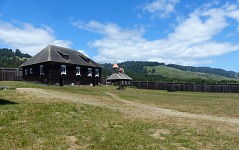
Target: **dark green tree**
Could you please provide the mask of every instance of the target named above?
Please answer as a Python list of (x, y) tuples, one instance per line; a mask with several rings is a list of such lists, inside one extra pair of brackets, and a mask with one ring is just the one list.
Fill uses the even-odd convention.
[(4, 48), (0, 49), (0, 67), (9, 68), (16, 68), (18, 67), (28, 59), (19, 59), (19, 57), (25, 57), (29, 58), (32, 57), (28, 54), (22, 54), (20, 50), (18, 49), (16, 49), (14, 53), (12, 50), (12, 49), (11, 49)]
[(151, 72), (151, 73), (155, 73), (156, 71), (156, 69), (154, 67)]
[(22, 54), (20, 50), (18, 49), (15, 50), (15, 55), (19, 57), (22, 57)]

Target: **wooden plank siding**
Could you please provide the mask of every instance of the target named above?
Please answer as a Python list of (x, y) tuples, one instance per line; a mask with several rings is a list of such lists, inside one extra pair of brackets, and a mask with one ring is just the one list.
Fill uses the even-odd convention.
[(22, 69), (20, 68), (0, 68), (0, 81), (21, 81), (22, 79)]
[(182, 91), (201, 92), (211, 92), (230, 93), (239, 93), (239, 84), (227, 84), (229, 83), (223, 84), (208, 84), (204, 83), (200, 84), (190, 83), (183, 83), (165, 82), (157, 82), (139, 81), (133, 81), (131, 86), (135, 86), (140, 89), (151, 89), (158, 90), (177, 91)]
[[(75, 85), (88, 85), (92, 84), (94, 85), (101, 84), (101, 69), (97, 68), (88, 67), (84, 66), (78, 66), (81, 67), (80, 72), (81, 72), (81, 76), (76, 76), (76, 68), (78, 65), (67, 64), (52, 62), (47, 62), (45, 63), (39, 64), (27, 66), (28, 67), (23, 67), (23, 80), (28, 81), (35, 81), (42, 82), (48, 84), (54, 85), (55, 84), (61, 84), (62, 81), (64, 85), (69, 85), (73, 83)], [(61, 75), (61, 65), (65, 65), (66, 67), (66, 75)], [(88, 68), (92, 68), (92, 77), (88, 77)], [(43, 69), (44, 75), (40, 75), (40, 65), (43, 65)], [(95, 77), (95, 69), (99, 69), (99, 77)], [(29, 70), (27, 74), (25, 74), (25, 69)], [(32, 74), (30, 74), (30, 68), (32, 68)]]

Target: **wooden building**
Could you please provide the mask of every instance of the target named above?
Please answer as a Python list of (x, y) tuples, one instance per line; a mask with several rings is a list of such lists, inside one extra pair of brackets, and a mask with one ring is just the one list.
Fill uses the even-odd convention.
[(23, 70), (23, 75), (22, 77), (24, 81), (28, 81), (41, 82), (48, 84), (58, 84), (62, 86), (66, 84), (67, 85), (97, 85), (101, 83), (101, 72), (103, 67), (81, 53), (75, 50), (53, 45), (49, 45), (33, 57), (24, 63), (20, 66)]
[(123, 68), (119, 68), (117, 64), (115, 63), (112, 68), (113, 69), (113, 73), (107, 78), (107, 82), (116, 83), (119, 85), (119, 89), (124, 89), (129, 85), (131, 84), (131, 80), (132, 80), (129, 76), (124, 73), (124, 69)]

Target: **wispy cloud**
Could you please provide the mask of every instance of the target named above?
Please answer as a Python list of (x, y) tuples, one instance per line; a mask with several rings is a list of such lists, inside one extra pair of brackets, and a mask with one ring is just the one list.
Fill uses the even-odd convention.
[(132, 60), (143, 60), (156, 61), (168, 63), (173, 63), (185, 65), (195, 65), (211, 63), (212, 61), (208, 58), (212, 56), (217, 56), (234, 51), (239, 50), (239, 44), (234, 44), (226, 41), (224, 42), (218, 42), (213, 38), (221, 33), (226, 27), (233, 26), (226, 20), (229, 18), (239, 22), (237, 12), (238, 14), (239, 9), (233, 5), (227, 4), (219, 8), (205, 7), (201, 7), (197, 9), (184, 19), (181, 20), (173, 32), (163, 39), (153, 40), (148, 40), (143, 37), (144, 32), (143, 28), (126, 29), (122, 28), (116, 24), (110, 23), (102, 23), (95, 21), (91, 21), (87, 23), (79, 22), (75, 22), (74, 25), (81, 29), (83, 29), (103, 35), (102, 39), (91, 41), (89, 45), (98, 49), (99, 53), (95, 57), (96, 61), (103, 62), (112, 62), (115, 60), (121, 61)]
[(90, 56), (84, 51), (86, 50), (76, 50), (79, 52), (83, 54), (88, 57)]
[(70, 41), (59, 40), (54, 36), (54, 32), (50, 27), (44, 26), (41, 28), (34, 27), (34, 26), (28, 23), (22, 23), (16, 22), (18, 23), (13, 23), (5, 22), (0, 20), (0, 42), (3, 43), (11, 48), (15, 49), (19, 48), (22, 52), (31, 54), (32, 55), (36, 54), (38, 52), (49, 44), (53, 44), (61, 46), (69, 47), (71, 43)]
[(147, 3), (143, 5), (141, 9), (145, 12), (151, 14), (151, 18), (154, 19), (155, 17), (159, 17), (164, 18), (168, 16), (169, 16), (170, 13), (174, 12), (175, 8), (175, 5), (180, 1), (178, 0), (154, 0), (150, 3)]

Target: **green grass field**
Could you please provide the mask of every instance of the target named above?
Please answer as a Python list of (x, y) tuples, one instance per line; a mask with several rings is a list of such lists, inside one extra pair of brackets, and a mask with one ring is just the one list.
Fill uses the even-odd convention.
[[(156, 118), (134, 117), (127, 115), (116, 109), (109, 109), (108, 107), (83, 104), (76, 101), (66, 101), (59, 99), (54, 99), (44, 100), (36, 96), (21, 93), (16, 90), (2, 90), (0, 93), (0, 149), (83, 149), (164, 149), (228, 149), (239, 150), (239, 125), (211, 121), (177, 118), (164, 116)], [(126, 90), (116, 90), (116, 87), (72, 87), (68, 86), (62, 87), (48, 86), (33, 84), (25, 82), (0, 82), (0, 85), (6, 85), (16, 87), (14, 88), (30, 87), (65, 93), (70, 93), (76, 95), (80, 98), (82, 97), (98, 99), (104, 101), (114, 100), (109, 97), (106, 93), (111, 93), (123, 99), (130, 101), (189, 113), (222, 117), (239, 118), (239, 105), (238, 94), (178, 92), (171, 93), (163, 91), (151, 90), (141, 90), (133, 88), (129, 88)]]

